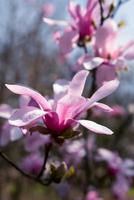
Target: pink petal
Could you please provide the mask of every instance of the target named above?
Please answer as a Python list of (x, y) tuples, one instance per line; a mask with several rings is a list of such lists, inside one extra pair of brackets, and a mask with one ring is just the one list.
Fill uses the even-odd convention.
[(41, 105), (41, 106), (44, 110), (48, 110), (52, 108), (50, 106), (49, 104), (45, 98), (40, 94), (36, 91), (27, 87), (22, 86), (18, 85), (12, 85), (6, 84), (6, 87), (11, 91), (16, 94), (22, 95), (26, 95), (29, 96), (34, 99), (37, 103)]
[(128, 52), (124, 54), (125, 59), (129, 60), (133, 60), (134, 58), (134, 50), (133, 48), (131, 52), (130, 49)]
[(91, 106), (95, 106), (100, 109), (101, 109), (106, 112), (112, 112), (114, 110), (112, 108), (105, 104), (96, 102), (97, 103), (95, 103)]
[(117, 156), (115, 153), (103, 148), (99, 148), (101, 149), (98, 149), (98, 159), (100, 160), (104, 160), (110, 163), (111, 162), (113, 161), (115, 156)]
[(53, 85), (54, 99), (57, 100), (61, 98), (67, 93), (69, 82), (67, 80), (63, 79), (60, 79), (56, 81)]
[(70, 53), (73, 49), (75, 45), (78, 38), (78, 32), (74, 30), (65, 30), (64, 34), (59, 38), (59, 47), (62, 54), (66, 54)]
[(13, 113), (9, 119), (9, 123), (12, 125), (16, 126), (21, 127), (29, 125), (34, 122), (38, 119), (46, 114), (47, 113), (42, 110), (38, 109), (35, 107), (23, 107), (25, 108), (18, 109)]
[[(106, 82), (116, 79), (117, 75), (116, 72), (115, 65), (112, 65), (108, 63), (104, 63), (102, 64), (97, 68), (96, 75), (96, 83), (97, 87), (100, 87)], [(118, 64), (117, 66), (119, 66)]]
[(91, 70), (98, 67), (100, 65), (104, 62), (104, 59), (99, 57), (95, 57), (93, 58), (88, 61), (83, 63), (85, 69), (87, 70)]
[(119, 81), (117, 79), (107, 82), (95, 92), (89, 100), (89, 105), (90, 105), (95, 102), (99, 101), (99, 100), (104, 98), (105, 97), (106, 97), (111, 94), (117, 89), (119, 85)]
[(91, 131), (96, 133), (110, 135), (114, 133), (109, 129), (106, 127), (96, 123), (92, 121), (86, 120), (78, 120), (79, 123), (83, 126)]
[(104, 23), (104, 25), (99, 28), (98, 29), (96, 33), (95, 47), (97, 55), (99, 55), (101, 57), (106, 58), (110, 55), (112, 57), (114, 56), (117, 49), (117, 43), (118, 29), (117, 25), (114, 20), (110, 19), (108, 20)]
[(93, 10), (91, 9), (94, 9), (98, 2), (97, 0), (88, 0), (87, 3), (87, 9), (91, 11)]
[(84, 105), (86, 100), (85, 99), (84, 97), (77, 97), (76, 99), (76, 96), (66, 95), (66, 96), (62, 98), (62, 99), (58, 101), (56, 111), (58, 114), (60, 123), (65, 120), (67, 119), (74, 118), (74, 116), (76, 116), (79, 112), (80, 108), (84, 106), (82, 105)]
[(46, 114), (45, 117), (45, 123), (48, 129), (49, 128), (51, 130), (58, 131), (59, 129), (59, 120), (58, 116), (56, 112), (50, 112)]
[(71, 0), (69, 0), (68, 5), (68, 11), (71, 16), (74, 20), (77, 18), (76, 9), (76, 4)]
[(89, 73), (89, 72), (85, 70), (82, 70), (78, 72), (73, 78), (69, 85), (69, 89), (68, 93), (73, 95), (76, 96), (81, 96), (84, 88), (87, 77)]

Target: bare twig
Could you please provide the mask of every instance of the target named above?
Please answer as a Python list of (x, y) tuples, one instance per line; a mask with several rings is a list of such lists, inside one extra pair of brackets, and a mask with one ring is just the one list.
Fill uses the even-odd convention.
[(21, 169), (12, 161), (1, 151), (0, 152), (0, 157), (4, 159), (7, 163), (15, 169), (21, 174), (25, 177), (39, 183), (42, 185), (47, 186), (49, 185), (49, 182), (47, 183), (44, 182), (40, 179), (35, 176), (29, 174), (25, 172)]
[(110, 10), (109, 13), (108, 12), (107, 16), (104, 16), (103, 1), (102, 0), (98, 0), (100, 5), (100, 18), (101, 16), (100, 21), (100, 26), (102, 26), (105, 20), (107, 20), (109, 18), (113, 18), (116, 14), (122, 5), (130, 1), (131, 0), (126, 0), (122, 1), (124, 0), (119, 0), (116, 6), (113, 10), (114, 11)]
[(114, 10), (110, 16), (111, 17), (113, 18), (116, 14), (122, 5), (130, 1), (131, 0), (126, 0), (122, 1), (124, 0), (119, 0), (117, 5), (116, 6)]
[(45, 150), (44, 155), (45, 153), (44, 162), (42, 166), (41, 170), (38, 175), (37, 178), (43, 177), (42, 176), (45, 169), (48, 158), (51, 147), (51, 144), (49, 144), (45, 146)]
[(104, 22), (105, 18), (104, 17), (104, 13), (102, 0), (98, 0), (100, 5), (100, 15), (101, 19), (100, 20), (100, 26), (102, 26)]

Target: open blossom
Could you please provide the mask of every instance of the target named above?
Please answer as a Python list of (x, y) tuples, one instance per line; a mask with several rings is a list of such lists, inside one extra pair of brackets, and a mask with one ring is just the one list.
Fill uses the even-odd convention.
[(98, 28), (95, 35), (94, 52), (94, 57), (90, 57), (88, 62), (86, 59), (84, 64), (85, 68), (90, 70), (96, 67), (99, 67), (97, 68), (96, 79), (97, 85), (100, 87), (105, 81), (114, 80), (118, 71), (126, 69), (127, 65), (127, 61), (130, 60), (134, 59), (134, 41), (130, 41), (130, 42), (123, 46), (118, 46), (119, 30), (119, 29), (115, 21), (111, 19), (108, 19), (102, 26)]
[(61, 52), (61, 53), (65, 54), (70, 53), (75, 46), (80, 45), (78, 46), (82, 46), (84, 45), (86, 41), (90, 41), (95, 32), (95, 24), (97, 17), (98, 5), (98, 1), (96, 0), (88, 0), (87, 3), (86, 8), (81, 7), (79, 4), (75, 4), (72, 0), (69, 0), (68, 5), (68, 11), (72, 19), (72, 21), (71, 22), (63, 21), (58, 21), (46, 18), (44, 18), (44, 22), (45, 22), (51, 25), (64, 25), (65, 27), (65, 29), (63, 33), (60, 33), (59, 31), (59, 37), (56, 39), (58, 40)]
[[(108, 111), (112, 110), (106, 105), (102, 103), (98, 103), (99, 100), (111, 94), (117, 88), (119, 84), (119, 80), (114, 80), (105, 84), (92, 95), (91, 98), (84, 98), (82, 95), (86, 79), (88, 75), (88, 71), (82, 70), (77, 73), (69, 84), (64, 87), (66, 87), (65, 91), (60, 92), (55, 95), (54, 100), (48, 101), (42, 95), (35, 91), (29, 88), (23, 86), (17, 85), (6, 85), (8, 89), (17, 94), (22, 95), (26, 95), (32, 98), (36, 104), (30, 104), (14, 111), (9, 120), (9, 123), (14, 126), (20, 127), (20, 128), (28, 130), (28, 129), (36, 126), (41, 133), (46, 134), (51, 134), (54, 138), (63, 135), (67, 130), (71, 130), (79, 125), (81, 125), (90, 130), (97, 133), (104, 134), (112, 134), (113, 132), (109, 129), (92, 121), (88, 120), (80, 119), (82, 113), (86, 111), (90, 108), (96, 105)], [(60, 84), (59, 87), (54, 88), (58, 90), (60, 86), (62, 88)]]

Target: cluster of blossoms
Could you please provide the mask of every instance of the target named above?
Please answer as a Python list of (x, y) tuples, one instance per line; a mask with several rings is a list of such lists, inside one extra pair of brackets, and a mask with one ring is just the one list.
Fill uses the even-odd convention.
[[(68, 12), (71, 17), (71, 21), (59, 21), (43, 17), (44, 22), (53, 26), (62, 26), (63, 30), (54, 32), (54, 39), (59, 45), (62, 56), (66, 56), (71, 53), (74, 48), (84, 48), (85, 54), (79, 57), (74, 66), (72, 66), (72, 71), (76, 73), (71, 81), (61, 79), (56, 81), (53, 85), (53, 98), (45, 97), (33, 89), (20, 85), (6, 84), (6, 87), (15, 94), (20, 95), (19, 108), (15, 109), (6, 104), (0, 105), (0, 117), (6, 119), (6, 122), (1, 126), (0, 141), (1, 148), (6, 145), (11, 141), (21, 140), (27, 155), (19, 163), (20, 169), (35, 176), (28, 176), (39, 182), (44, 184), (46, 179), (49, 184), (53, 182), (57, 183), (74, 173), (81, 168), (88, 173), (89, 177), (87, 181), (82, 178), (86, 188), (84, 200), (102, 200), (96, 186), (92, 180), (92, 176), (90, 170), (95, 170), (90, 165), (104, 161), (106, 162), (106, 168), (108, 175), (114, 177), (111, 188), (113, 195), (118, 199), (123, 200), (127, 199), (127, 193), (131, 185), (134, 174), (134, 161), (130, 159), (123, 159), (117, 154), (104, 148), (98, 148), (94, 137), (94, 133), (108, 135), (112, 135), (114, 131), (104, 126), (99, 124), (90, 118), (100, 117), (104, 115), (110, 118), (125, 115), (125, 110), (119, 105), (111, 107), (103, 103), (97, 102), (113, 93), (119, 87), (118, 72), (127, 68), (127, 61), (134, 59), (134, 41), (131, 41), (127, 44), (123, 46), (118, 45), (117, 40), (119, 36), (120, 28), (113, 17), (116, 6), (113, 2), (109, 2), (100, 0), (88, 0), (85, 8), (75, 3), (71, 0), (68, 0)], [(93, 78), (91, 87), (88, 91), (87, 97), (82, 96), (88, 76)], [(54, 8), (49, 4), (42, 7), (45, 16), (50, 16)], [(48, 154), (55, 144), (58, 149), (60, 156), (54, 155), (54, 158), (48, 158)], [(69, 186), (64, 183), (58, 190), (64, 196), (69, 191)], [(54, 165), (52, 161), (57, 159), (57, 156), (59, 159), (63, 158), (65, 162), (56, 161)], [(88, 48), (90, 48), (90, 53), (88, 53)]]

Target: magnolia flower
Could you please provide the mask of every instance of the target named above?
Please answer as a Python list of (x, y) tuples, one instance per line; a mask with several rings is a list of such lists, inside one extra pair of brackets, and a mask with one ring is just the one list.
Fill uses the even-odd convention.
[(60, 25), (65, 26), (65, 29), (63, 34), (61, 33), (57, 39), (59, 43), (61, 52), (64, 54), (70, 53), (75, 46), (80, 45), (78, 46), (82, 46), (84, 45), (86, 41), (90, 41), (95, 32), (95, 22), (97, 15), (98, 8), (97, 10), (98, 1), (96, 0), (88, 0), (87, 3), (86, 8), (82, 8), (79, 4), (75, 4), (72, 0), (69, 0), (68, 5), (68, 11), (72, 19), (72, 21), (71, 22), (54, 20), (48, 18), (44, 18), (44, 22), (49, 24), (50, 25)]
[(116, 73), (117, 71), (126, 69), (127, 65), (127, 61), (130, 60), (134, 59), (134, 41), (132, 41), (121, 47), (118, 46), (118, 42), (117, 41), (119, 36), (119, 32), (118, 27), (115, 21), (111, 19), (108, 19), (102, 26), (98, 28), (95, 35), (94, 52), (94, 57), (90, 57), (88, 61), (86, 59), (85, 61), (83, 65), (84, 65), (85, 69), (91, 70), (97, 67), (96, 82), (99, 87), (106, 81), (112, 80), (116, 78)]
[(85, 70), (81, 70), (76, 74), (66, 88), (64, 92), (62, 90), (62, 95), (57, 94), (52, 101), (47, 101), (45, 97), (44, 97), (36, 91), (26, 87), (18, 85), (6, 85), (7, 88), (16, 94), (22, 95), (26, 95), (32, 98), (36, 102), (35, 106), (28, 105), (14, 111), (9, 120), (10, 124), (27, 130), (36, 126), (41, 133), (46, 134), (51, 134), (54, 138), (63, 135), (63, 132), (67, 137), (68, 132), (66, 131), (71, 131), (75, 126), (81, 125), (86, 128), (93, 132), (102, 134), (106, 134), (111, 135), (113, 132), (109, 129), (92, 121), (88, 120), (80, 119), (82, 113), (87, 111), (90, 108), (96, 105), (104, 109), (104, 110), (111, 111), (111, 109), (106, 105), (102, 103), (98, 103), (99, 100), (109, 95), (116, 90), (119, 84), (119, 80), (114, 80), (105, 84), (92, 95), (91, 98), (83, 98), (82, 94), (87, 76), (88, 76), (88, 72)]
[(130, 159), (125, 159), (123, 160), (118, 154), (113, 152), (106, 149), (100, 148), (98, 151), (98, 158), (99, 160), (103, 160), (107, 162), (108, 166), (109, 172), (115, 175), (119, 175), (119, 174), (127, 177), (131, 177), (134, 176), (134, 161)]

